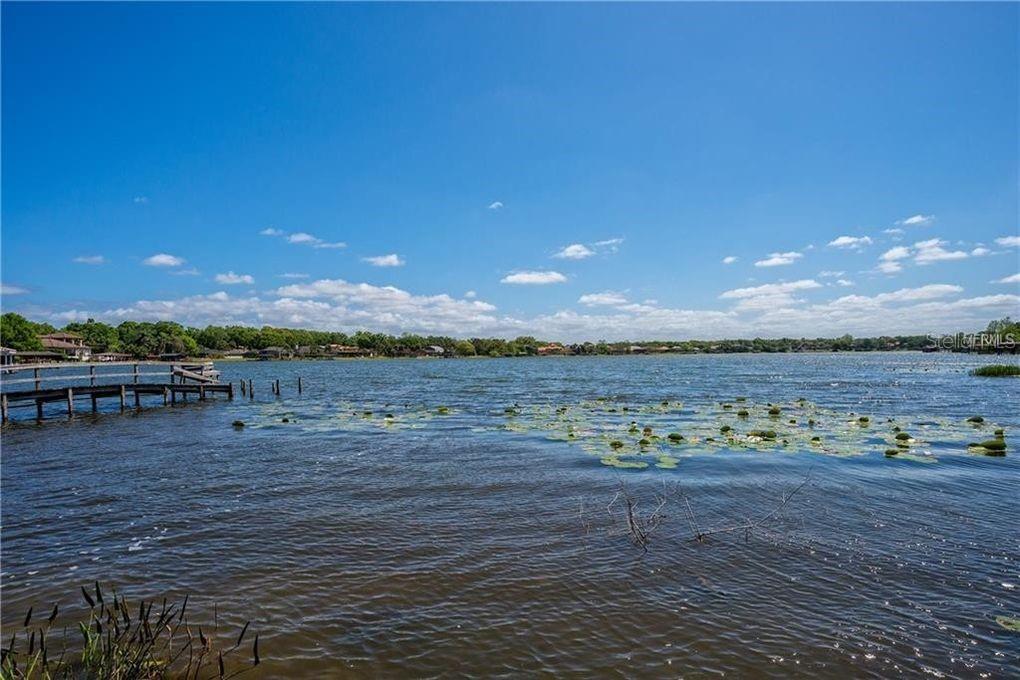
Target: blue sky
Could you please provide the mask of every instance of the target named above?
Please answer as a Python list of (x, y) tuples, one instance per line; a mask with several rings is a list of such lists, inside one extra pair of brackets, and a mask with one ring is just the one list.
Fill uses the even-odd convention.
[(1018, 6), (1014, 4), (739, 4), (552, 5), (130, 4), (79, 5), (2, 4), (2, 308), (58, 323), (90, 316), (109, 321), (168, 318), (198, 325), (233, 322), (327, 328), (511, 336), (526, 333), (562, 340), (901, 333), (968, 329), (1020, 309), (1018, 270)]

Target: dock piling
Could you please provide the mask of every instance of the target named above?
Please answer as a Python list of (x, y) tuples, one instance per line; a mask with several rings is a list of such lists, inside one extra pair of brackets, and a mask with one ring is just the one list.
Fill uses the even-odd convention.
[(301, 394), (303, 390), (302, 379), (299, 375), (297, 382), (298, 394)]
[(9, 415), (8, 408), (8, 398), (6, 394), (2, 394), (4, 395), (0, 395), (0, 417), (2, 417), (2, 423), (7, 423)]
[(73, 398), (73, 388), (68, 387), (66, 391), (67, 412), (69, 417), (73, 416), (74, 411)]
[(125, 409), (126, 397), (126, 389), (124, 385), (120, 385), (119, 392), (120, 404), (120, 408), (122, 412)]

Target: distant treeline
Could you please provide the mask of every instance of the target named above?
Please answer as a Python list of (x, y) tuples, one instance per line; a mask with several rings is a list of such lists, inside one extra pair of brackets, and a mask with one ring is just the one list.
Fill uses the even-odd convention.
[[(139, 357), (176, 353), (194, 356), (240, 349), (255, 350), (282, 348), (292, 351), (302, 348), (314, 350), (298, 354), (316, 354), (315, 349), (331, 346), (355, 347), (377, 356), (405, 356), (423, 352), (431, 347), (442, 347), (446, 356), (525, 356), (541, 354), (614, 354), (667, 352), (680, 353), (737, 353), (760, 352), (918, 350), (930, 349), (936, 345), (930, 336), (921, 335), (857, 338), (847, 335), (835, 338), (793, 338), (738, 340), (654, 340), (635, 342), (603, 342), (560, 345), (525, 335), (514, 339), (486, 338), (459, 339), (450, 337), (407, 334), (398, 336), (362, 331), (348, 333), (271, 327), (229, 326), (186, 327), (171, 321), (149, 322), (126, 321), (115, 326), (91, 320), (84, 322), (69, 323), (60, 330), (80, 335), (93, 352), (117, 352)], [(22, 351), (43, 350), (39, 336), (58, 330), (50, 324), (33, 322), (14, 312), (0, 316), (0, 345)], [(1020, 343), (1020, 324), (1007, 318), (991, 323), (984, 332)], [(939, 346), (943, 349), (965, 349), (962, 341), (951, 347), (949, 342)], [(960, 339), (974, 334), (960, 334)]]

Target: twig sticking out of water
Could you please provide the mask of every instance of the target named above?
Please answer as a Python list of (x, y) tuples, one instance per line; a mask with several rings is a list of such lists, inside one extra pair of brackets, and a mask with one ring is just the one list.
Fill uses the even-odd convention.
[(782, 493), (780, 502), (771, 510), (757, 519), (749, 519), (744, 523), (705, 530), (701, 530), (698, 525), (688, 497), (677, 488), (675, 492), (684, 505), (692, 533), (691, 541), (704, 542), (707, 537), (714, 535), (744, 530), (745, 534), (745, 540), (749, 537), (751, 531), (759, 528), (783, 510), (792, 498), (807, 485), (811, 477), (811, 470), (805, 477), (797, 486), (787, 493)]

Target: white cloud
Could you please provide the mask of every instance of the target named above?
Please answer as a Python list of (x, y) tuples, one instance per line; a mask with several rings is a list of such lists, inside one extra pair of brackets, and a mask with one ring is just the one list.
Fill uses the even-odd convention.
[(827, 244), (830, 247), (845, 249), (853, 249), (858, 250), (873, 243), (872, 239), (867, 236), (860, 237), (846, 236), (840, 236)]
[(501, 283), (511, 284), (540, 285), (557, 283), (561, 283), (567, 280), (563, 274), (555, 271), (520, 271), (508, 275), (501, 279)]
[(186, 269), (180, 269), (170, 272), (170, 274), (180, 276), (196, 276), (200, 275), (200, 271), (193, 267)]
[(720, 299), (733, 299), (738, 301), (735, 309), (739, 311), (746, 311), (772, 309), (791, 306), (801, 300), (794, 298), (794, 293), (821, 288), (821, 284), (811, 279), (803, 279), (798, 281), (775, 283), (727, 290), (720, 295)]
[(183, 265), (185, 261), (184, 259), (176, 256), (164, 253), (159, 253), (146, 258), (143, 262), (145, 265), (157, 267), (175, 267)]
[(726, 265), (732, 264), (738, 261), (738, 257), (734, 256), (727, 256), (722, 259), (722, 263)]
[(319, 249), (332, 249), (345, 248), (347, 243), (341, 242), (327, 242), (320, 238), (305, 232), (297, 232), (287, 236), (287, 241), (292, 244), (310, 246)]
[(402, 266), (406, 263), (396, 254), (388, 254), (384, 255), (365, 257), (362, 260), (376, 267), (397, 267)]
[(1005, 237), (996, 238), (995, 241), (998, 245), (1005, 247), (1020, 247), (1020, 236), (1007, 236)]
[(260, 231), (259, 234), (265, 236), (271, 236), (273, 237), (278, 236), (282, 236), (286, 233), (279, 229), (274, 228), (266, 228)]
[(499, 210), (503, 208), (504, 204), (500, 201), (495, 201), (488, 205), (488, 210)]
[(803, 257), (802, 253), (792, 251), (783, 253), (777, 252), (772, 253), (765, 259), (757, 261), (753, 264), (757, 267), (764, 267), (783, 266), (792, 264), (798, 259)]
[(115, 323), (125, 320), (176, 320), (188, 325), (223, 324), (268, 325), (350, 331), (362, 329), (399, 334), (405, 332), (448, 334), (462, 337), (535, 335), (546, 339), (566, 341), (668, 338), (832, 337), (846, 333), (858, 336), (956, 332), (962, 329), (983, 328), (989, 320), (1020, 312), (1020, 295), (1002, 294), (958, 299), (961, 288), (943, 283), (870, 296), (849, 295), (813, 304), (795, 300), (776, 305), (776, 298), (823, 287), (809, 279), (724, 292), (724, 296), (744, 306), (724, 311), (662, 307), (651, 301), (594, 308), (590, 311), (563, 310), (527, 318), (499, 315), (493, 305), (477, 300), (455, 299), (447, 295), (420, 296), (397, 288), (326, 279), (282, 286), (265, 299), (254, 296), (231, 296), (224, 292), (167, 300), (143, 300), (107, 310), (72, 309), (48, 313), (51, 320), (64, 322), (91, 317)]
[(935, 216), (931, 215), (917, 214), (898, 221), (895, 224), (909, 227), (914, 226), (928, 226), (934, 222)]
[(477, 297), (477, 292), (473, 290), (469, 290), (464, 293), (464, 297), (469, 299), (473, 299)]
[(0, 295), (19, 295), (26, 294), (30, 292), (28, 289), (18, 286), (0, 283)]
[(934, 262), (964, 259), (968, 257), (967, 253), (959, 250), (951, 251), (945, 249), (946, 241), (936, 238), (915, 243), (916, 252), (914, 258), (915, 263), (919, 265), (926, 265)]
[(884, 261), (879, 263), (876, 269), (881, 273), (890, 274), (898, 273), (902, 271), (902, 265), (897, 261)]
[(981, 246), (977, 246), (970, 251), (970, 256), (975, 257), (979, 257), (986, 256), (992, 253), (991, 249)]
[(887, 262), (890, 262), (903, 259), (910, 257), (911, 253), (910, 248), (903, 246), (897, 246), (888, 250), (880, 256), (880, 260)]
[(289, 279), (305, 279), (309, 278), (309, 275), (305, 273), (286, 273), (279, 275), (280, 278)]
[(840, 286), (845, 287), (849, 287), (854, 285), (853, 281), (845, 279), (839, 279), (835, 282)]
[(556, 258), (578, 260), (587, 258), (596, 255), (595, 251), (582, 244), (576, 243), (564, 247), (552, 256)]
[(228, 271), (227, 273), (216, 274), (215, 279), (217, 283), (228, 285), (246, 284), (250, 285), (254, 284), (254, 279), (251, 275), (243, 274), (237, 274), (232, 271)]
[(609, 291), (599, 293), (593, 293), (582, 295), (578, 300), (579, 303), (587, 306), (615, 306), (627, 304), (627, 300), (625, 296), (620, 293)]
[(624, 238), (613, 238), (597, 241), (593, 245), (598, 248), (607, 247), (613, 252), (616, 252), (616, 247), (624, 242)]
[(1020, 273), (1010, 275), (998, 280), (997, 283), (1003, 284), (1007, 284), (1020, 283)]
[(847, 273), (845, 271), (841, 271), (823, 270), (817, 275), (821, 278), (838, 278), (843, 276)]
[(894, 236), (899, 236), (904, 234), (906, 230), (899, 228), (890, 228), (883, 230), (883, 233)]
[(78, 263), (92, 265), (103, 265), (106, 261), (103, 255), (81, 255), (73, 258), (73, 262)]

